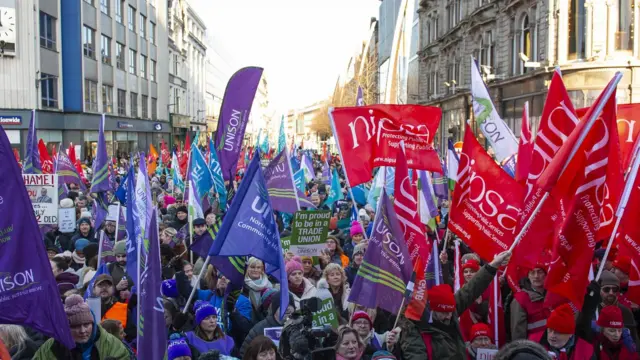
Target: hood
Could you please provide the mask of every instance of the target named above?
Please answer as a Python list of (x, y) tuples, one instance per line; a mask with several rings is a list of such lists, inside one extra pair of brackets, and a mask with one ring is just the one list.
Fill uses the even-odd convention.
[(545, 294), (534, 291), (530, 286), (522, 289), (522, 290), (526, 292), (529, 296), (532, 302), (534, 302), (543, 301), (545, 297)]
[(303, 280), (305, 284), (304, 292), (303, 293), (303, 297), (308, 295), (316, 291), (316, 288), (310, 280), (306, 278), (303, 278)]
[(64, 272), (58, 275), (57, 275), (55, 279), (58, 284), (65, 283), (69, 283), (75, 286), (78, 282), (79, 280), (79, 276), (74, 273), (70, 272)]

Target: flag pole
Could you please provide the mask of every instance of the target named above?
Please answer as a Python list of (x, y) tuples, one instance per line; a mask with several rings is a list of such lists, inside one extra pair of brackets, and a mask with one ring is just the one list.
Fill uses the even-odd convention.
[(100, 268), (101, 262), (102, 253), (103, 249), (103, 245), (104, 229), (103, 229), (100, 234), (99, 243), (98, 255), (97, 260), (96, 271)]
[[(622, 76), (621, 72), (616, 72), (610, 83), (603, 91), (603, 101), (598, 103), (589, 119), (585, 119), (586, 123), (584, 129), (580, 134), (565, 163), (560, 173), (560, 177), (562, 175), (586, 138), (593, 125), (602, 113), (604, 106), (616, 88)], [(541, 209), (543, 205), (549, 197), (549, 193), (545, 192), (539, 203), (522, 228), (508, 251), (512, 252), (517, 245), (527, 232), (531, 224)]]
[[(196, 292), (197, 288), (196, 286), (193, 286), (189, 297), (182, 311), (183, 314), (186, 314), (188, 310), (189, 306), (193, 300), (194, 296)], [(211, 256), (209, 255), (208, 255), (205, 260), (203, 264), (202, 269), (198, 275), (196, 284), (199, 284), (201, 280), (202, 276), (207, 270), (207, 268), (209, 264)]]
[(493, 294), (494, 296), (494, 306), (493, 313), (494, 311), (493, 318), (494, 316), (493, 322), (494, 320), (494, 334), (496, 346), (499, 348), (499, 337), (498, 314), (498, 285), (499, 281), (497, 273), (494, 278)]
[[(364, 231), (363, 236), (365, 240), (369, 240), (367, 236), (366, 231), (357, 213), (357, 209), (358, 209), (349, 179), (348, 174), (346, 167), (344, 167), (345, 180), (349, 189), (350, 197), (351, 195), (352, 204), (356, 210), (356, 219), (360, 224)], [(332, 112), (333, 112), (333, 107), (329, 107), (328, 113), (332, 130), (337, 139), (337, 133), (335, 129), (334, 120)], [(343, 156), (340, 145), (339, 141), (336, 141), (336, 145), (339, 153), (342, 160), (343, 164), (346, 162), (346, 158)]]
[(121, 205), (119, 201), (118, 200), (117, 209), (117, 213), (118, 215), (116, 219), (116, 227), (114, 239), (114, 243), (118, 241), (119, 225), (120, 217)]
[(594, 281), (598, 281), (602, 273), (611, 248), (617, 233), (618, 228), (627, 205), (633, 187), (640, 167), (640, 157), (638, 153), (640, 149), (640, 141), (636, 141), (634, 152), (634, 159), (631, 170), (628, 177), (616, 213), (617, 218), (604, 255)]

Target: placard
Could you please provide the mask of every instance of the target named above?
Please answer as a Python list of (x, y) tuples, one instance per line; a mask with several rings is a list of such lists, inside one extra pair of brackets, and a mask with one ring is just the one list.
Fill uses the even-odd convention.
[(116, 222), (118, 220), (119, 216), (119, 210), (120, 206), (116, 204), (117, 205), (109, 205), (108, 208), (108, 213), (106, 219), (106, 221), (112, 221)]
[(264, 335), (265, 336), (272, 340), (276, 346), (277, 347), (279, 347), (279, 342), (282, 333), (283, 327), (272, 327), (268, 328), (264, 328)]
[(75, 208), (65, 208), (58, 210), (58, 227), (60, 232), (65, 233), (71, 233), (75, 231), (76, 227), (76, 212)]
[(58, 175), (54, 174), (22, 174), (23, 180), (33, 207), (34, 214), (37, 220), (39, 225), (50, 224), (58, 224)]
[(322, 211), (313, 210), (311, 211), (299, 211), (294, 214), (294, 218), (292, 222), (292, 229), (290, 251), (299, 256), (319, 256), (322, 249), (326, 248), (325, 242), (327, 237), (331, 214), (330, 210)]
[(477, 349), (476, 354), (477, 352), (476, 359), (479, 360), (493, 360), (495, 357), (498, 350), (494, 349)]
[(333, 303), (333, 297), (325, 298), (321, 303), (321, 307), (319, 311), (313, 313), (312, 326), (317, 328), (326, 324), (330, 325), (332, 328), (337, 329), (339, 325), (337, 313)]

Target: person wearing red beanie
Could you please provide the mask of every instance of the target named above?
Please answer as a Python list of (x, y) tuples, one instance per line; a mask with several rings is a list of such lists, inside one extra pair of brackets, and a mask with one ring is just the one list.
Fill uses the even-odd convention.
[(495, 343), (493, 345), (493, 340), (492, 331), (486, 323), (480, 323), (480, 322), (473, 325), (470, 330), (468, 334), (469, 341), (466, 345), (467, 353), (467, 357), (469, 360), (476, 359), (478, 349), (496, 349)]
[(640, 359), (640, 355), (622, 342), (622, 335), (624, 327), (623, 317), (621, 309), (617, 306), (613, 305), (609, 305), (602, 309), (597, 320), (597, 324), (600, 328), (600, 332), (595, 336), (594, 349), (598, 359), (616, 359), (621, 360)]
[(465, 359), (467, 352), (461, 331), (469, 331), (469, 329), (461, 329), (458, 320), (458, 315), (464, 313), (474, 301), (480, 297), (489, 286), (496, 274), (498, 267), (507, 265), (512, 253), (507, 251), (496, 255), (492, 262), (482, 267), (469, 282), (454, 294), (450, 286), (446, 285), (435, 286), (427, 291), (428, 306), (432, 313), (425, 311), (419, 321), (411, 321), (406, 318), (402, 319), (399, 344), (400, 350), (400, 358), (407, 360), (422, 360), (426, 359), (451, 360)]
[[(488, 297), (486, 293), (474, 301), (466, 311), (460, 315), (459, 321), (462, 331), (463, 340), (466, 342), (470, 341), (469, 336), (469, 330), (476, 322), (486, 322), (488, 313)], [(463, 256), (462, 263), (460, 267), (462, 272), (462, 276), (465, 284), (469, 282), (480, 269), (480, 262), (474, 257), (470, 257), (463, 259), (467, 256)], [(467, 254), (471, 256), (476, 254)]]
[(467, 261), (463, 263), (461, 267), (463, 272), (463, 275), (465, 283), (469, 282), (474, 275), (480, 270), (480, 266), (479, 262), (474, 259), (467, 259)]
[[(536, 264), (534, 269), (529, 270), (527, 277), (524, 284), (519, 291), (515, 293), (513, 300), (510, 305), (510, 324), (511, 340), (530, 339), (535, 336), (540, 335), (544, 331), (549, 312), (543, 305), (546, 294), (544, 287), (548, 265), (543, 259)], [(542, 255), (541, 258), (546, 258)]]
[[(540, 343), (548, 351), (556, 355), (556, 359), (565, 360), (574, 360), (591, 359), (593, 352), (593, 345), (588, 342), (583, 338), (576, 336), (576, 318), (570, 305), (565, 303), (559, 306), (552, 311), (547, 321), (547, 327), (544, 333), (535, 335), (532, 340)], [(586, 316), (593, 313), (583, 308)]]

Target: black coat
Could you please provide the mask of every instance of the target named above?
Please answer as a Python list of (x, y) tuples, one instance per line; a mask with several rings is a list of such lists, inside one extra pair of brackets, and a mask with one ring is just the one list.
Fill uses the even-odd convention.
[(269, 315), (263, 320), (257, 323), (249, 332), (244, 341), (240, 350), (240, 355), (242, 358), (249, 347), (249, 345), (254, 338), (260, 335), (264, 335), (264, 329), (272, 327), (279, 327), (283, 324), (278, 323), (272, 315)]

